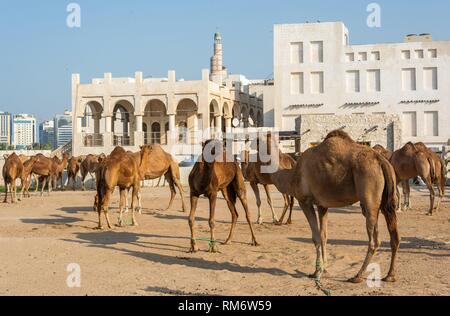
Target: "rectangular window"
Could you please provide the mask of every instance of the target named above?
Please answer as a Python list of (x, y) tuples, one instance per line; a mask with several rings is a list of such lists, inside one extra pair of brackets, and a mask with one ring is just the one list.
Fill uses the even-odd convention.
[(311, 42), (311, 62), (314, 63), (323, 63), (323, 42), (321, 41), (314, 41), (316, 42)]
[(376, 51), (377, 52), (372, 52), (371, 55), (372, 60), (375, 61), (380, 61), (381, 57), (380, 59), (380, 52)]
[(402, 59), (407, 60), (411, 59), (411, 52), (409, 50), (405, 50), (403, 51), (402, 52)]
[(381, 90), (381, 85), (380, 70), (368, 70), (367, 73), (367, 90), (370, 92), (380, 92)]
[(297, 42), (295, 43), (291, 43), (291, 64), (299, 64), (303, 63), (303, 43), (301, 42)]
[(402, 69), (402, 90), (405, 91), (416, 91), (416, 71), (414, 68), (410, 68), (408, 69)]
[(438, 88), (438, 78), (437, 69), (436, 67), (432, 67), (430, 68), (424, 68), (424, 89), (427, 90), (437, 90)]
[(415, 58), (418, 59), (423, 59), (424, 57), (424, 51), (422, 50), (415, 50)]
[(354, 53), (347, 53), (346, 56), (346, 62), (354, 62), (355, 58), (355, 57)]
[(347, 71), (346, 75), (347, 91), (347, 92), (352, 93), (356, 93), (360, 92), (360, 75), (359, 71)]
[(359, 61), (367, 61), (367, 54), (366, 52), (362, 52), (358, 54)]
[(324, 92), (324, 76), (323, 72), (312, 72), (311, 75), (311, 93), (314, 94), (323, 94)]
[(304, 92), (304, 77), (303, 73), (292, 73), (291, 76), (291, 93), (292, 95), (296, 95), (303, 94)]
[(405, 137), (417, 137), (417, 116), (416, 112), (404, 112), (403, 115), (403, 133)]
[(424, 125), (425, 132), (425, 136), (430, 136), (435, 137), (439, 136), (438, 123), (438, 112), (432, 111), (434, 112), (425, 112), (424, 114), (425, 120)]
[(428, 52), (429, 58), (437, 58), (437, 50), (435, 49), (429, 49)]

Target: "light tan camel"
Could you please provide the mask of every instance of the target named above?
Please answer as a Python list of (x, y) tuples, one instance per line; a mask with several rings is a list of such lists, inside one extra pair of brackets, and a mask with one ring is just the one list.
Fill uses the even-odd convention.
[[(431, 158), (434, 164), (434, 176), (433, 183), (438, 186), (439, 198), (437, 204), (434, 210), (435, 212), (439, 211), (442, 200), (445, 195), (446, 177), (447, 172), (445, 162), (438, 154), (431, 150), (423, 143), (420, 142), (415, 144), (415, 147), (419, 150), (428, 154)], [(407, 184), (409, 187), (409, 182)]]
[(19, 157), (14, 153), (8, 156), (4, 155), (5, 163), (2, 170), (2, 175), (4, 180), (5, 186), (5, 194), (4, 203), (7, 203), (8, 191), (12, 192), (11, 193), (11, 203), (17, 203), (16, 195), (17, 191), (16, 186), (16, 181), (21, 178), (23, 171), (23, 164)]
[[(263, 165), (268, 165), (272, 162), (262, 163), (260, 157), (259, 149), (255, 157), (250, 163), (250, 155), (248, 151), (243, 151), (243, 156), (241, 167), (245, 178), (250, 184), (257, 200), (258, 214), (258, 224), (262, 224), (263, 222), (261, 206), (261, 199), (258, 185), (262, 185), (264, 188), (267, 196), (267, 200), (272, 212), (273, 222), (279, 225), (283, 224), (284, 218), (289, 207), (292, 209), (287, 223), (292, 224), (292, 212), (294, 201), (294, 199), (283, 191), (278, 190), (282, 193), (285, 204), (283, 214), (280, 220), (278, 219), (274, 209), (272, 199), (270, 193), (270, 185), (275, 185), (274, 180), (274, 173), (263, 173), (261, 170)], [(278, 171), (294, 168), (296, 161), (289, 155), (285, 154), (278, 150), (277, 151), (279, 152)], [(277, 176), (277, 183), (282, 180), (281, 174), (284, 172), (280, 172)], [(270, 155), (270, 150), (267, 150), (268, 154)], [(269, 141), (272, 138), (268, 137)]]
[(430, 205), (428, 215), (432, 215), (433, 213), (435, 197), (435, 192), (433, 187), (433, 183), (435, 178), (435, 166), (432, 158), (428, 153), (420, 150), (413, 144), (409, 142), (402, 148), (393, 153), (391, 161), (396, 173), (398, 183), (402, 183), (403, 193), (403, 200), (402, 209), (407, 210), (411, 208), (410, 191), (409, 181), (415, 177), (420, 176), (424, 182), (425, 182), (430, 193)]
[(88, 174), (90, 175), (93, 180), (94, 176), (99, 165), (99, 159), (104, 159), (106, 158), (104, 154), (100, 154), (102, 155), (88, 155), (83, 161), (80, 166), (81, 180), (82, 190), (84, 191), (86, 190), (85, 185), (85, 180)]
[[(98, 229), (103, 229), (101, 218), (101, 213), (104, 213), (107, 221), (108, 227), (112, 228), (108, 213), (109, 204), (111, 195), (117, 186), (120, 190), (120, 201), (119, 205), (120, 211), (119, 226), (123, 226), (123, 214), (127, 191), (131, 188), (133, 189), (131, 205), (132, 211), (132, 226), (138, 226), (135, 216), (135, 203), (138, 197), (140, 190), (140, 184), (142, 177), (139, 170), (140, 166), (138, 166), (135, 160), (121, 147), (116, 147), (109, 157), (101, 161), (99, 167), (96, 171), (97, 177), (97, 194), (95, 204), (97, 208), (99, 220)], [(148, 147), (144, 146), (141, 150), (141, 164), (146, 164), (150, 155), (148, 152)]]
[[(292, 186), (295, 195), (309, 222), (313, 235), (317, 258), (316, 271), (312, 277), (319, 277), (325, 271), (327, 264), (328, 208), (345, 207), (360, 202), (363, 213), (366, 219), (366, 225), (369, 238), (369, 246), (365, 261), (359, 273), (349, 281), (355, 283), (363, 282), (362, 277), (381, 243), (378, 234), (378, 223), (380, 208), (386, 220), (391, 239), (392, 256), (390, 269), (387, 277), (383, 280), (387, 282), (396, 282), (395, 262), (400, 240), (397, 225), (396, 209), (398, 201), (396, 190), (396, 179), (394, 169), (386, 159), (370, 148), (356, 143), (344, 131), (336, 131), (330, 133), (320, 145), (305, 152), (298, 160)], [(319, 223), (316, 214), (314, 206), (318, 207)]]
[[(184, 193), (182, 185), (181, 186), (179, 165), (171, 155), (164, 151), (160, 145), (154, 144), (156, 145), (147, 145), (146, 153), (150, 155), (145, 161), (147, 162), (141, 163), (142, 156), (141, 152), (133, 153), (129, 152), (129, 155), (135, 160), (137, 165), (140, 166), (140, 171), (143, 176), (143, 180), (154, 180), (164, 176), (169, 185), (171, 192), (171, 197), (167, 211), (171, 209), (177, 193), (176, 188), (179, 190), (181, 198), (183, 212), (186, 212), (186, 208), (184, 198)], [(142, 205), (141, 200), (141, 196), (139, 195), (139, 202), (140, 210)]]
[(65, 189), (64, 188), (63, 177), (64, 170), (67, 168), (69, 157), (68, 153), (64, 153), (62, 157), (62, 160), (55, 156), (52, 160), (53, 164), (52, 165), (52, 171), (54, 178), (53, 182), (54, 188), (55, 189), (57, 189), (57, 184), (59, 180), (61, 185), (61, 190)]
[(203, 148), (202, 155), (194, 166), (189, 176), (191, 209), (189, 219), (189, 224), (191, 232), (191, 252), (197, 252), (198, 248), (196, 244), (195, 229), (195, 215), (199, 198), (203, 194), (209, 199), (210, 209), (209, 223), (211, 236), (211, 243), (210, 252), (217, 252), (215, 232), (215, 210), (218, 192), (221, 191), (226, 201), (232, 216), (232, 223), (230, 232), (225, 244), (232, 242), (235, 227), (238, 219), (238, 213), (236, 207), (237, 197), (241, 202), (245, 211), (247, 220), (251, 233), (253, 246), (258, 246), (251, 221), (251, 215), (248, 208), (247, 193), (242, 172), (237, 162), (227, 162), (234, 160), (224, 158), (227, 156), (222, 143), (216, 140), (211, 140), (203, 144)]
[(375, 151), (383, 156), (389, 161), (391, 160), (393, 154), (394, 153), (380, 145), (377, 145), (372, 148), (375, 150)]
[(80, 164), (84, 160), (79, 157), (71, 157), (69, 161), (68, 160), (67, 170), (67, 174), (68, 178), (67, 179), (67, 183), (66, 187), (69, 186), (70, 181), (72, 181), (72, 190), (74, 191), (76, 190), (76, 186), (77, 176), (79, 172), (80, 168)]
[(22, 200), (23, 197), (30, 197), (29, 189), (31, 184), (31, 176), (32, 170), (35, 164), (39, 161), (39, 157), (37, 156), (33, 156), (26, 160), (23, 164), (23, 168), (21, 178), (21, 192), (20, 196), (21, 196), (19, 200)]
[(42, 186), (41, 197), (43, 194), (45, 189), (46, 183), (48, 186), (48, 193), (49, 195), (52, 190), (52, 182), (54, 175), (53, 159), (48, 158), (41, 154), (36, 155), (40, 159), (33, 165), (32, 172), (32, 173), (42, 178), (43, 181)]

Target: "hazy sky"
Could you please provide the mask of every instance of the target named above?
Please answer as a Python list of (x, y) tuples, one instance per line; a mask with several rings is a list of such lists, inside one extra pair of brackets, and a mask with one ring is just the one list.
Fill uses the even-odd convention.
[(435, 39), (442, 40), (450, 39), (450, 0), (431, 0), (423, 1), (389, 0), (377, 1), (382, 7), (382, 27), (378, 29), (368, 28), (366, 24), (366, 6), (373, 1), (355, 0), (331, 0), (313, 1), (291, 0), (229, 0), (225, 1), (207, 0), (78, 0), (81, 7), (81, 29), (71, 29), (66, 26), (66, 6), (73, 1), (55, 0), (34, 1), (14, 0), (0, 0), (0, 110), (16, 113), (23, 112), (36, 114), (40, 120), (51, 117), (56, 113), (70, 107), (71, 101), (70, 91), (71, 73), (80, 73), (82, 82), (86, 82), (95, 77), (102, 77), (104, 72), (112, 72), (114, 76), (133, 76), (135, 71), (142, 70), (145, 76), (166, 76), (169, 69), (177, 70), (177, 78), (198, 79), (201, 75), (201, 68), (209, 68), (209, 59), (212, 54), (213, 33), (218, 30), (222, 33), (224, 40), (225, 63), (232, 73), (241, 73), (250, 78), (269, 78), (273, 71), (273, 24), (313, 21), (344, 21), (350, 30), (351, 44), (403, 41), (404, 35), (411, 33), (432, 33)]

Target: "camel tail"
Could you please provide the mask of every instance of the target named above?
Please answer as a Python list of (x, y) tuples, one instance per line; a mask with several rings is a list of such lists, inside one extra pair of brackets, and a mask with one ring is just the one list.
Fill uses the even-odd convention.
[(180, 173), (180, 169), (178, 163), (174, 161), (172, 161), (170, 168), (171, 173), (174, 181), (179, 184), (179, 189), (183, 192), (181, 193), (186, 193), (186, 192), (181, 184), (180, 180), (181, 178)]
[(396, 177), (395, 172), (391, 164), (382, 156), (380, 159), (380, 164), (384, 174), (385, 182), (381, 206), (381, 210), (384, 215), (385, 216), (390, 229), (395, 230), (397, 227), (397, 220), (396, 209), (397, 211), (399, 201), (397, 192), (396, 181)]
[(234, 204), (236, 204), (237, 198), (237, 193), (233, 184), (231, 184), (227, 187), (228, 195), (229, 197), (231, 202)]
[(427, 159), (429, 163), (430, 167), (430, 177), (433, 183), (435, 183), (437, 180), (435, 166), (433, 159), (430, 157), (427, 158)]
[(441, 185), (443, 193), (445, 191), (445, 187), (447, 179), (447, 168), (444, 159), (441, 158), (441, 181), (440, 185)]

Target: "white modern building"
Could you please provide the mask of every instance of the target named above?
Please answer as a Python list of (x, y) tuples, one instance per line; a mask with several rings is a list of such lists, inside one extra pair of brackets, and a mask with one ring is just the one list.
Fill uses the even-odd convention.
[(92, 153), (110, 153), (118, 144), (129, 150), (136, 151), (140, 145), (157, 143), (170, 148), (176, 145), (180, 152), (171, 152), (179, 156), (185, 155), (184, 148), (189, 153), (191, 145), (200, 145), (199, 132), (207, 130), (217, 132), (229, 131), (235, 127), (263, 126), (263, 104), (261, 99), (247, 93), (243, 85), (247, 82), (244, 76), (236, 75), (229, 75), (223, 63), (222, 38), (217, 32), (214, 38), (214, 55), (211, 59), (211, 70), (202, 70), (202, 78), (198, 80), (185, 80), (177, 79), (175, 71), (169, 71), (167, 78), (145, 78), (142, 72), (137, 72), (133, 78), (114, 78), (111, 73), (106, 73), (102, 79), (93, 79), (91, 83), (81, 83), (79, 74), (72, 75), (73, 148), (73, 155), (81, 155)]
[(72, 121), (72, 112), (66, 110), (65, 113), (61, 115), (55, 115), (53, 126), (54, 126), (54, 144), (53, 142), (54, 150), (69, 143), (72, 139), (72, 130), (73, 126)]
[(6, 112), (0, 112), (0, 144), (7, 145), (7, 146), (11, 145), (11, 114)]
[[(387, 129), (376, 122), (390, 122), (395, 125), (390, 136), (398, 140), (387, 140), (393, 147), (397, 147), (409, 141), (422, 141), (431, 146), (440, 147), (449, 143), (450, 135), (450, 41), (433, 41), (432, 36), (428, 34), (406, 36), (404, 43), (395, 43), (364, 45), (351, 45), (348, 28), (341, 22), (325, 23), (283, 24), (274, 26), (274, 93), (264, 97), (264, 102), (273, 103), (273, 108), (265, 108), (265, 115), (270, 117), (273, 113), (273, 126), (285, 131), (299, 131), (303, 134), (315, 134), (315, 139), (309, 139), (310, 144), (303, 144), (302, 149), (319, 141), (327, 132), (339, 126), (339, 117), (345, 117), (343, 127), (351, 131), (352, 116), (364, 115), (371, 119), (362, 130), (370, 144), (370, 130)], [(322, 123), (320, 132), (314, 124), (318, 119)], [(305, 119), (305, 116), (315, 116), (316, 120)], [(400, 118), (397, 124), (392, 116)], [(308, 127), (302, 126), (302, 122), (308, 122)], [(262, 84), (263, 89), (273, 89)]]
[(39, 125), (39, 143), (42, 145), (50, 145), (52, 148), (54, 145), (54, 121), (52, 120), (46, 120)]
[(13, 145), (18, 149), (32, 146), (36, 143), (37, 139), (37, 132), (36, 119), (33, 115), (25, 114), (14, 115), (13, 122)]

